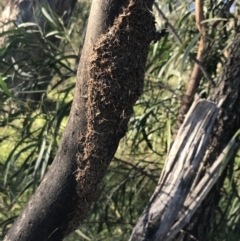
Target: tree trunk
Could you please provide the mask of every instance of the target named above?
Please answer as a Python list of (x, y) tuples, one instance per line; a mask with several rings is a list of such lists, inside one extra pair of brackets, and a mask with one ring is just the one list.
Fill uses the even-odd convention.
[[(185, 209), (189, 209), (184, 203), (189, 203), (186, 198), (194, 194), (190, 190), (187, 196), (185, 189), (190, 185), (200, 183), (204, 176), (209, 174), (217, 159), (239, 128), (240, 96), (240, 71), (239, 67), (240, 59), (240, 33), (238, 32), (232, 44), (227, 63), (224, 66), (217, 85), (212, 91), (210, 96), (210, 100), (216, 103), (222, 102), (210, 138), (209, 145), (205, 152), (205, 156), (202, 159), (202, 165), (197, 165), (198, 170), (193, 170), (197, 181), (186, 179), (189, 169), (193, 168), (193, 163), (199, 151), (198, 148), (204, 148), (202, 141), (197, 140), (193, 142), (195, 148), (192, 152), (190, 148), (184, 150), (180, 149), (180, 151), (173, 155), (172, 151), (178, 147), (186, 144), (193, 135), (184, 135), (180, 139), (176, 138), (171, 151), (169, 155), (159, 183), (151, 199), (137, 223), (130, 239), (132, 241), (143, 241), (170, 240), (166, 237), (171, 236), (171, 229), (178, 223)], [(194, 240), (205, 241), (208, 237), (208, 232), (211, 226), (211, 217), (218, 204), (220, 190), (224, 176), (224, 172), (218, 181), (194, 215), (183, 230), (177, 235), (170, 238), (174, 240)], [(177, 158), (174, 162), (177, 169), (183, 170), (182, 176), (177, 173), (175, 169), (168, 168), (169, 162), (173, 157)], [(186, 119), (185, 126), (181, 127), (185, 130), (195, 122), (197, 117), (196, 113), (192, 115), (193, 120)], [(188, 166), (182, 165), (181, 157), (186, 154), (185, 161), (189, 160)], [(240, 143), (234, 143), (232, 148), (236, 150), (236, 146)], [(176, 187), (181, 187), (172, 195)], [(182, 209), (178, 209), (179, 203), (182, 204)], [(192, 202), (196, 202), (197, 198), (192, 198)], [(207, 131), (203, 129), (203, 134)], [(164, 233), (162, 230), (169, 231)], [(200, 203), (195, 204), (200, 206)], [(176, 210), (179, 210), (177, 214)]]
[(151, 12), (153, 1), (135, 0), (128, 1), (120, 0), (93, 0), (86, 37), (78, 70), (77, 80), (72, 107), (68, 123), (61, 141), (61, 144), (51, 167), (41, 184), (7, 234), (4, 241), (61, 240), (68, 234), (78, 227), (88, 212), (96, 194), (99, 183), (103, 177), (121, 139), (127, 130), (127, 124), (131, 114), (133, 105), (141, 93), (143, 84), (145, 66), (149, 44), (156, 37), (154, 19)]
[[(217, 156), (221, 153), (223, 149), (230, 140), (234, 134), (240, 127), (239, 117), (240, 109), (239, 102), (240, 104), (240, 71), (239, 67), (240, 61), (240, 33), (238, 28), (238, 32), (231, 46), (228, 59), (223, 68), (217, 86), (212, 91), (209, 99), (217, 103), (220, 99), (225, 98), (222, 107), (219, 112), (211, 137), (208, 149), (208, 154), (205, 159), (206, 165), (206, 170), (213, 164)], [(182, 232), (177, 240), (191, 241), (196, 240), (203, 241), (207, 240), (209, 231), (211, 227), (211, 221), (218, 204), (220, 192), (226, 172), (225, 171), (211, 192), (204, 201), (190, 222), (191, 224), (186, 227), (185, 232)]]
[[(46, 44), (41, 35), (36, 30), (37, 30), (36, 26), (30, 26), (26, 29), (35, 29), (35, 34), (30, 37), (36, 41), (32, 44), (31, 39), (25, 39), (21, 40), (21, 38), (14, 40), (15, 41), (10, 40), (8, 35), (0, 38), (0, 48), (4, 45), (8, 46), (4, 54), (3, 62), (0, 66), (0, 71), (9, 76), (6, 80), (7, 85), (12, 91), (15, 96), (22, 99), (28, 99), (37, 101), (41, 99), (42, 91), (46, 89), (49, 83), (52, 78), (51, 73), (51, 69), (46, 66), (38, 73), (34, 73), (32, 77), (29, 77), (35, 67), (30, 64), (32, 62), (47, 60), (49, 54), (48, 50), (44, 49)], [(4, 9), (0, 17), (0, 32), (6, 32), (12, 28), (19, 29), (19, 26), (24, 23), (36, 23), (43, 31), (47, 31), (50, 27), (42, 13), (42, 8), (50, 9), (60, 17), (63, 17), (65, 25), (68, 23), (77, 0), (63, 1), (65, 0), (54, 0), (50, 1), (46, 0), (35, 1), (23, 0), (11, 0)], [(59, 46), (59, 39), (52, 37), (48, 40), (54, 45)], [(20, 64), (26, 59), (28, 59), (28, 64)], [(19, 70), (13, 67), (15, 62)], [(20, 73), (22, 72), (29, 73), (27, 76)], [(37, 90), (42, 90), (39, 92), (31, 93), (31, 91), (36, 91)], [(23, 90), (29, 93), (25, 94), (21, 93)], [(38, 46), (35, 45), (38, 40)]]

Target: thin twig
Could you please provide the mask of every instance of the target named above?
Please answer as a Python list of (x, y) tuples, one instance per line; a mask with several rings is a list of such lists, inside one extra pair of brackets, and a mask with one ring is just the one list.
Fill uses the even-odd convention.
[(154, 7), (155, 7), (159, 14), (165, 22), (165, 24), (168, 29), (170, 33), (172, 33), (176, 40), (179, 45), (182, 45), (183, 43), (181, 39), (177, 33), (174, 28), (168, 20), (168, 19), (163, 12), (162, 12), (157, 3), (154, 3)]
[(189, 57), (193, 60), (194, 60), (197, 65), (198, 65), (206, 79), (208, 80), (212, 87), (216, 86), (215, 82), (213, 80), (208, 73), (200, 61), (191, 53), (190, 52)]
[[(183, 42), (180, 37), (177, 33), (173, 26), (171, 24), (168, 19), (163, 12), (162, 12), (157, 3), (154, 3), (154, 7), (155, 7), (158, 13), (162, 18), (165, 22), (165, 24), (169, 31), (174, 37), (177, 42), (180, 46), (184, 43)], [(208, 80), (211, 85), (215, 86), (215, 84), (214, 82), (202, 64), (201, 61), (197, 60), (193, 55), (190, 52), (189, 57), (198, 65), (206, 79)]]
[(144, 79), (147, 81), (151, 83), (152, 84), (156, 84), (157, 86), (158, 87), (166, 90), (175, 95), (178, 100), (181, 100), (181, 96), (177, 93), (176, 94), (176, 90), (174, 90), (169, 86), (161, 82), (162, 81), (155, 82), (149, 79)]
[(120, 159), (116, 157), (114, 157), (115, 160), (123, 163), (129, 165), (142, 174), (146, 176), (150, 179), (155, 183), (157, 184), (157, 182), (155, 178), (151, 175), (145, 171), (141, 168), (140, 168), (133, 164), (127, 161)]
[[(223, 17), (225, 12), (228, 11), (229, 11), (229, 10), (234, 2), (236, 1), (234, 0), (230, 0), (227, 2), (226, 3), (222, 10), (221, 9), (220, 17)], [(214, 22), (212, 26), (213, 29), (217, 27), (217, 25), (222, 21), (218, 20)]]

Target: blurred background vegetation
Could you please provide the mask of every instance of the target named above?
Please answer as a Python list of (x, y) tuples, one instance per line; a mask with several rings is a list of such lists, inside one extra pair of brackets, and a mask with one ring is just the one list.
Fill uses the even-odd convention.
[[(40, 182), (54, 158), (70, 111), (73, 95), (77, 66), (83, 43), (91, 1), (79, 0), (67, 28), (63, 25), (63, 21), (47, 9), (44, 15), (52, 28), (47, 30), (37, 26), (34, 31), (39, 34), (35, 35), (28, 29), (29, 25), (16, 26), (6, 32), (0, 33), (0, 37), (8, 37), (8, 41), (0, 48), (0, 169), (0, 239), (4, 236), (10, 226)], [(178, 46), (175, 37), (168, 31), (161, 41), (151, 44), (146, 70), (144, 93), (134, 107), (135, 113), (130, 120), (128, 133), (122, 140), (106, 176), (101, 185), (98, 196), (89, 215), (82, 227), (65, 240), (107, 240), (127, 240), (135, 223), (148, 201), (157, 183), (166, 155), (171, 144), (182, 96), (190, 77), (194, 63), (189, 57), (189, 53), (197, 53), (200, 35), (197, 29), (194, 14), (194, 1), (172, 0), (156, 1), (182, 40), (183, 44)], [(209, 26), (219, 20), (217, 27), (208, 29), (208, 37), (206, 49), (207, 54), (204, 65), (211, 77), (215, 82), (227, 57), (227, 51), (237, 28), (238, 6), (234, 3), (228, 12), (223, 10), (227, 2), (220, 0), (206, 0), (204, 9)], [(240, 160), (237, 156), (229, 167), (227, 176), (221, 194), (221, 199), (211, 229), (210, 240), (223, 241), (240, 241)], [(201, 96), (207, 97), (211, 88), (210, 83), (203, 77), (197, 93)], [(30, 58), (27, 54), (33, 46), (38, 46), (45, 54), (44, 60), (37, 56)], [(4, 61), (17, 51), (26, 55), (20, 62)], [(165, 29), (164, 21), (155, 8), (157, 30)], [(13, 83), (16, 77), (24, 81), (16, 87)], [(55, 46), (51, 41), (52, 36), (60, 41)], [(0, 10), (6, 5), (7, 1), (0, 0)], [(29, 88), (28, 83), (33, 84), (32, 79), (34, 79), (34, 88)], [(28, 96), (41, 96), (36, 99)], [(48, 73), (46, 78), (43, 73)]]

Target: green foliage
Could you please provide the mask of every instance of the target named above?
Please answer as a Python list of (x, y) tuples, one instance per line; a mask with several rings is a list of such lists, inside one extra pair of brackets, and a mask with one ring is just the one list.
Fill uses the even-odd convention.
[[(80, 1), (77, 5), (74, 13), (67, 27), (64, 26), (63, 21), (47, 7), (41, 10), (51, 28), (44, 29), (37, 25), (28, 23), (13, 27), (0, 35), (7, 38), (5, 45), (0, 47), (0, 84), (1, 88), (0, 103), (0, 141), (1, 145), (0, 164), (0, 235), (3, 236), (43, 177), (54, 158), (71, 107), (77, 64), (79, 57), (78, 49), (82, 47), (90, 1)], [(127, 240), (136, 221), (150, 198), (158, 180), (165, 158), (170, 147), (180, 104), (180, 97), (183, 93), (189, 80), (194, 62), (189, 59), (189, 53), (196, 54), (200, 35), (197, 30), (193, 12), (194, 1), (175, 1), (157, 2), (182, 40), (182, 44), (178, 45), (175, 36), (168, 32), (161, 41), (151, 45), (146, 71), (144, 93), (134, 107), (135, 113), (130, 120), (128, 134), (122, 139), (117, 153), (100, 187), (98, 197), (83, 226), (65, 240)], [(240, 208), (240, 164), (238, 156), (228, 169), (228, 176), (223, 185), (219, 207), (211, 233), (211, 240), (239, 241)], [(205, 12), (208, 23), (216, 22), (216, 17), (220, 21), (216, 28), (209, 28), (205, 62), (204, 66), (214, 81), (217, 78), (225, 59), (224, 52), (231, 43), (234, 34), (236, 18), (233, 13), (225, 13), (224, 17), (218, 17), (224, 6), (223, 1), (206, 1)], [(204, 77), (197, 93), (208, 96), (211, 87), (208, 81)], [(163, 20), (156, 11), (156, 24), (159, 31), (164, 27)]]
[[(5, 32), (1, 33), (1, 37), (6, 39), (5, 43), (0, 49), (0, 85), (1, 89), (0, 102), (0, 127), (1, 131), (0, 138), (2, 152), (0, 154), (0, 236), (4, 235), (12, 222), (22, 209), (29, 198), (34, 191), (46, 172), (54, 157), (59, 144), (60, 138), (65, 126), (70, 109), (72, 100), (77, 64), (79, 57), (78, 49), (82, 46), (82, 39), (76, 38), (80, 31), (84, 35), (89, 4), (85, 2), (81, 2), (77, 6), (76, 10), (67, 27), (59, 17), (48, 8), (42, 8), (42, 13), (50, 28), (42, 28), (38, 25), (34, 23), (25, 23), (18, 26), (13, 26)], [(76, 19), (78, 12), (82, 15), (82, 19)], [(76, 25), (80, 28), (76, 31)], [(75, 38), (74, 42), (71, 38)]]

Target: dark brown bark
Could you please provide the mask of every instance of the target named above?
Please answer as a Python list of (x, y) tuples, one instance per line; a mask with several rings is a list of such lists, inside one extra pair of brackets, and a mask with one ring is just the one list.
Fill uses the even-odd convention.
[[(184, 94), (182, 98), (176, 125), (176, 131), (175, 129), (176, 134), (177, 132), (181, 126), (184, 120), (185, 116), (189, 110), (192, 104), (194, 99), (194, 95), (195, 95), (198, 89), (201, 79), (203, 75), (201, 71), (200, 67), (196, 62), (193, 67), (193, 69)], [(196, 58), (200, 63), (205, 63), (204, 53), (206, 44), (207, 28), (207, 24), (201, 24), (201, 22), (205, 20), (203, 8), (204, 8), (204, 1), (202, 0), (195, 0), (195, 14), (196, 22), (199, 32), (202, 34), (200, 39), (199, 42), (198, 50)]]
[[(143, 84), (145, 63), (150, 42), (155, 36), (154, 19), (150, 11), (154, 1), (133, 0), (129, 1), (119, 0), (93, 0), (85, 42), (78, 70), (77, 80), (72, 107), (67, 126), (61, 141), (61, 144), (51, 167), (41, 184), (7, 234), (4, 241), (61, 240), (78, 226), (86, 216), (96, 194), (98, 186), (117, 148), (119, 141), (126, 132), (128, 121), (132, 112), (133, 105), (141, 93)], [(123, 11), (119, 10), (124, 6)]]
[[(196, 93), (203, 76), (204, 74), (206, 78), (210, 83), (212, 87), (215, 86), (213, 81), (210, 79), (210, 75), (206, 76), (198, 64), (195, 61), (191, 75), (190, 79), (188, 83), (184, 94), (182, 97), (181, 104), (177, 120), (175, 133), (176, 135), (179, 128), (180, 128), (184, 120), (185, 116), (190, 108), (194, 100), (194, 96)], [(212, 61), (207, 59), (207, 51), (206, 47), (207, 37), (207, 30), (208, 28), (207, 23), (201, 24), (200, 23), (205, 20), (203, 9), (204, 7), (204, 0), (195, 0), (195, 11), (196, 23), (199, 31), (202, 35), (199, 42), (198, 50), (196, 58), (201, 64), (207, 66), (209, 61)], [(228, 12), (234, 1), (228, 1), (224, 7), (223, 6), (222, 12), (220, 15), (221, 19), (227, 11)], [(213, 23), (212, 29), (215, 29), (221, 21), (218, 20)]]
[[(79, 223), (68, 224), (74, 219), (76, 213), (78, 196), (76, 192), (77, 188), (77, 182), (74, 174), (77, 169), (77, 165), (76, 161), (78, 150), (78, 140), (79, 132), (86, 130), (85, 105), (82, 96), (88, 80), (88, 66), (87, 64), (88, 52), (92, 45), (100, 34), (104, 33), (113, 22), (114, 16), (116, 16), (123, 1), (114, 0), (110, 1), (103, 0), (103, 1), (96, 0), (92, 6), (85, 43), (79, 67), (78, 77), (72, 109), (66, 129), (62, 138), (61, 144), (51, 167), (36, 192), (32, 197), (21, 214), (10, 229), (4, 240), (18, 241), (43, 240), (54, 240), (58, 241), (63, 239), (67, 234), (74, 230)], [(112, 13), (105, 15), (105, 9)]]

